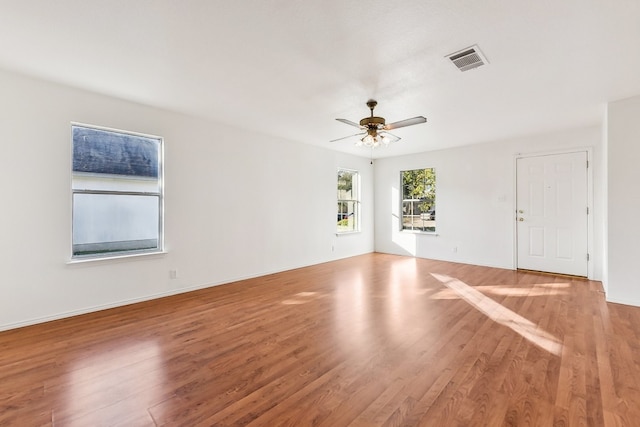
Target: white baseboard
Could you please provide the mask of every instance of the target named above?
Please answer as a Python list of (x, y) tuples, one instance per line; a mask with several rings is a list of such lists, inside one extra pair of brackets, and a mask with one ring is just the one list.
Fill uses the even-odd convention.
[(47, 316), (38, 317), (24, 320), (19, 322), (4, 324), (0, 324), (0, 332), (34, 325), (90, 313), (133, 304), (189, 292), (216, 286), (255, 278), (299, 268), (301, 268), (326, 262), (330, 262), (330, 260), (319, 260), (310, 264), (293, 266), (288, 266), (281, 270), (266, 271), (251, 275), (226, 279), (221, 281), (188, 286), (164, 292), (147, 295), (135, 298), (117, 301), (105, 304), (87, 307), (75, 310), (57, 313)]
[(638, 301), (626, 299), (610, 298), (608, 294), (605, 294), (605, 296), (606, 302), (620, 304), (629, 306), (640, 307), (640, 301)]
[(48, 316), (38, 317), (18, 322), (0, 325), (0, 332), (3, 331), (25, 327), (76, 316), (124, 306), (179, 294), (219, 285), (230, 282), (223, 282), (221, 283), (209, 284), (187, 287), (160, 293), (148, 295), (141, 297), (118, 301), (107, 304), (99, 305), (58, 313)]

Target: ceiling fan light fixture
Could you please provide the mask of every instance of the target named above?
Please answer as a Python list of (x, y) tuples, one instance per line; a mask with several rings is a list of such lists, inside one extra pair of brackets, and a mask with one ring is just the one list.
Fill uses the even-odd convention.
[(365, 136), (355, 141), (355, 146), (364, 146), (368, 148), (376, 148), (380, 146), (387, 146), (391, 143), (399, 141), (400, 138), (386, 131), (427, 122), (426, 118), (419, 116), (388, 124), (383, 117), (374, 116), (374, 109), (377, 104), (375, 100), (370, 99), (367, 102), (371, 115), (360, 120), (359, 124), (349, 120), (338, 118), (336, 120), (351, 126), (359, 128), (362, 132), (358, 134), (331, 140), (331, 142), (339, 141), (348, 138), (365, 135)]
[(388, 145), (391, 143), (393, 143), (399, 141), (401, 138), (391, 134), (385, 133), (386, 134), (382, 135), (382, 140), (383, 144)]
[(358, 146), (373, 147), (377, 147), (379, 143), (376, 136), (370, 135), (372, 134), (367, 134), (366, 136), (359, 140), (356, 144)]
[(387, 146), (391, 143), (396, 141), (400, 138), (393, 138), (389, 136), (385, 135), (381, 135), (373, 133), (369, 133), (364, 137), (356, 142), (356, 146), (363, 146), (371, 148), (376, 148), (382, 145)]

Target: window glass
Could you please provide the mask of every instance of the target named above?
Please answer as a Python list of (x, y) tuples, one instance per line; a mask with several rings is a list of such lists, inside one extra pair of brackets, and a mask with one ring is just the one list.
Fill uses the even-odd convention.
[(98, 257), (118, 255), (133, 252), (154, 252), (162, 250), (162, 191), (161, 168), (162, 139), (110, 130), (74, 125), (72, 129), (73, 142), (72, 181), (73, 203), (73, 242), (72, 257)]
[(436, 232), (436, 175), (434, 167), (422, 169), (410, 170), (401, 172), (402, 196), (402, 229), (424, 232)]
[(359, 175), (357, 171), (343, 169), (339, 169), (337, 176), (337, 232), (341, 233), (359, 231), (359, 211), (360, 205), (359, 196)]

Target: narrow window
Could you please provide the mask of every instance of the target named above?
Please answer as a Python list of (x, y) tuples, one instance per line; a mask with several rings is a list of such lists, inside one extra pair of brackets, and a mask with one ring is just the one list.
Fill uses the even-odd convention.
[(423, 232), (436, 232), (436, 211), (435, 207), (436, 193), (436, 174), (434, 168), (426, 168), (424, 169), (410, 170), (401, 172), (402, 193), (402, 229)]
[(359, 173), (353, 170), (339, 169), (337, 176), (337, 233), (355, 232), (360, 230), (360, 220), (359, 216), (360, 210), (360, 200)]
[(162, 138), (78, 125), (72, 125), (73, 158), (72, 163), (72, 216), (72, 258), (95, 258), (137, 253), (158, 252), (163, 250)]

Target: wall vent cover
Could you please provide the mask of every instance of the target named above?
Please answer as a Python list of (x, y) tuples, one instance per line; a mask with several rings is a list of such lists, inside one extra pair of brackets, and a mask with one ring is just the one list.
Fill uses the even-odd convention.
[(463, 72), (476, 68), (489, 63), (482, 53), (477, 45), (474, 45), (446, 56), (458, 69)]

